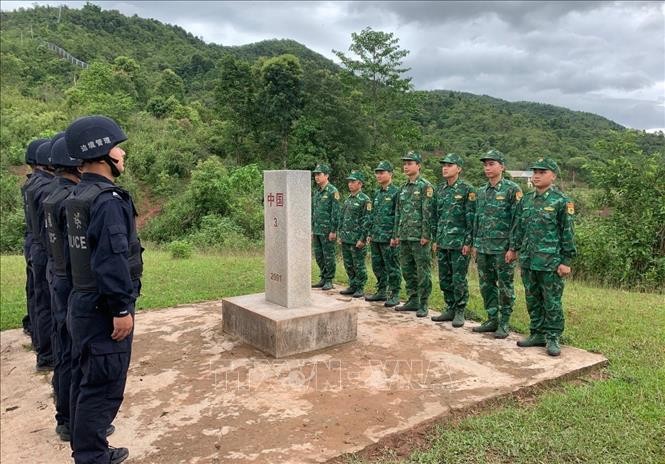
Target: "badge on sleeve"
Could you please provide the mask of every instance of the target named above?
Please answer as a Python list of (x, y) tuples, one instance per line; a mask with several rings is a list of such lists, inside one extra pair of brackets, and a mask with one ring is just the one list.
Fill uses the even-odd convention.
[(366, 207), (367, 211), (372, 211), (372, 204), (369, 200), (366, 204)]
[(570, 215), (574, 215), (575, 213), (574, 203), (572, 202), (568, 202), (566, 206), (567, 206), (567, 213)]
[(518, 190), (517, 192), (516, 190), (515, 197), (516, 201), (518, 202), (522, 199), (523, 195), (523, 192)]
[(340, 195), (338, 191), (336, 191), (335, 193), (334, 191), (334, 196), (335, 200), (339, 201), (340, 199)]
[(468, 199), (471, 201), (475, 201), (476, 199), (476, 193), (474, 192), (470, 192), (468, 195)]
[(433, 196), (433, 188), (430, 186), (428, 186), (426, 190), (426, 195), (429, 199), (430, 198)]

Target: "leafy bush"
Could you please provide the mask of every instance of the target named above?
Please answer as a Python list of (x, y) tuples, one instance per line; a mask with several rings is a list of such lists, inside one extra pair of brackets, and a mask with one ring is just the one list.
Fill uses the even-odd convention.
[(647, 289), (665, 289), (665, 154), (644, 155), (634, 142), (633, 136), (629, 133), (603, 146), (610, 152), (616, 150), (615, 158), (593, 168), (593, 179), (602, 192), (597, 205), (604, 216), (592, 216), (581, 220), (577, 228), (577, 241), (580, 256), (576, 259), (576, 265), (582, 275), (614, 285)]
[(243, 229), (237, 225), (229, 218), (212, 214), (203, 217), (199, 228), (189, 236), (189, 240), (199, 248), (203, 248), (245, 250), (252, 247), (252, 241), (247, 238), (243, 233)]
[(192, 253), (192, 246), (189, 242), (182, 240), (177, 240), (169, 243), (168, 249), (174, 259), (186, 259), (191, 257)]
[(18, 252), (22, 250), (24, 239), (25, 223), (24, 218), (23, 205), (20, 193), (20, 183), (21, 179), (17, 176), (3, 173), (0, 177), (0, 252), (4, 253), (11, 252)]

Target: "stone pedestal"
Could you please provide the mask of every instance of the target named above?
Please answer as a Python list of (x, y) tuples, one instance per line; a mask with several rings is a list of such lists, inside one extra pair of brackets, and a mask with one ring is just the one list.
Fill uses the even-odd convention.
[(223, 331), (238, 337), (243, 341), (277, 358), (321, 349), (355, 340), (357, 336), (357, 310), (353, 302), (341, 301), (320, 291), (313, 293), (311, 287), (311, 173), (307, 171), (264, 171), (265, 278), (265, 293), (222, 299)]
[(243, 341), (277, 358), (314, 351), (352, 341), (357, 338), (357, 308), (344, 301), (339, 301), (335, 297), (322, 293), (315, 293), (309, 306), (292, 309), (288, 309), (267, 301), (265, 294), (261, 293), (224, 299), (222, 306), (224, 332), (236, 335)]

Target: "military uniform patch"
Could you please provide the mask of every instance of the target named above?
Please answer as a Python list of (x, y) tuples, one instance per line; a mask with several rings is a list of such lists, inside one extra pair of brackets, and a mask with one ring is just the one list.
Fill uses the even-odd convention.
[(567, 206), (567, 210), (568, 214), (573, 215), (574, 215), (575, 211), (574, 204), (573, 202), (568, 202), (566, 206)]
[(523, 196), (523, 192), (518, 190), (515, 194), (515, 197), (516, 201), (520, 201), (521, 200)]
[(430, 198), (433, 196), (433, 188), (430, 186), (428, 186), (426, 190), (426, 195), (429, 199)]
[(503, 196), (496, 196), (495, 199), (498, 200), (503, 200), (506, 198)]
[(470, 192), (468, 195), (468, 199), (471, 201), (475, 201), (476, 199), (476, 193), (474, 192)]
[(455, 195), (454, 198), (459, 200), (460, 199), (464, 198), (463, 197), (462, 195)]
[(372, 211), (372, 204), (371, 202), (367, 202), (367, 211)]
[(553, 207), (547, 206), (546, 207), (542, 208), (546, 211), (550, 212), (556, 210)]
[(337, 192), (334, 192), (334, 196), (335, 200), (339, 200), (340, 198), (339, 192), (335, 191)]

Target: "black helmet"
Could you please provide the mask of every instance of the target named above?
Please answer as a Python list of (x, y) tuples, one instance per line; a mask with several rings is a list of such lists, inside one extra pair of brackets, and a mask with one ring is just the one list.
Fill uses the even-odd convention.
[(36, 164), (42, 166), (51, 166), (51, 148), (52, 144), (51, 140), (47, 140), (37, 148), (36, 155)]
[(110, 150), (115, 146), (123, 141), (127, 140), (127, 136), (115, 121), (107, 117), (99, 115), (80, 117), (67, 128), (65, 137), (67, 142), (67, 149), (70, 156), (77, 159), (86, 160), (92, 160), (101, 158), (109, 154)]
[(81, 166), (82, 160), (70, 157), (67, 149), (67, 145), (65, 137), (61, 137), (51, 144), (51, 164), (55, 167), (74, 167)]
[(39, 138), (41, 139), (36, 139), (30, 142), (27, 147), (25, 157), (25, 163), (29, 165), (33, 165), (37, 164), (36, 152), (40, 145), (50, 140), (46, 138)]

